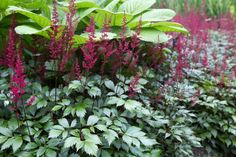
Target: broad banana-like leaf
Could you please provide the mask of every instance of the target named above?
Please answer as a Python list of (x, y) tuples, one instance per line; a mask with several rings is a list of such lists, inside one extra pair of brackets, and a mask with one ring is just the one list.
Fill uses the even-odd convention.
[[(109, 40), (113, 39), (117, 37), (117, 34), (109, 32), (106, 33), (107, 35), (106, 39), (110, 39)], [(99, 41), (104, 33), (102, 33), (98, 31), (95, 32), (95, 37), (97, 37), (93, 40), (98, 41)], [(89, 38), (88, 35), (88, 33), (85, 33), (81, 34), (81, 37), (83, 37), (87, 39)]]
[(114, 0), (112, 1), (103, 9), (106, 10), (113, 12), (116, 12), (118, 8), (116, 7), (118, 7), (117, 4), (121, 1), (119, 0)]
[(29, 11), (15, 6), (10, 6), (6, 11), (19, 13), (25, 16), (26, 16), (43, 28), (51, 25), (51, 21), (47, 18), (43, 16)]
[(38, 29), (32, 26), (26, 25), (19, 25), (21, 26), (17, 26), (15, 29), (16, 33), (22, 35), (31, 35), (35, 34), (40, 35), (46, 38), (49, 38), (49, 36), (47, 32), (47, 30), (51, 27), (49, 26), (48, 26), (42, 29)]
[[(77, 9), (82, 8), (100, 8), (100, 6), (98, 4), (91, 0), (83, 0), (75, 2), (76, 6)], [(57, 3), (67, 7), (69, 6), (69, 3), (67, 2), (59, 2)]]
[(167, 21), (173, 19), (173, 18), (176, 14), (173, 10), (169, 9), (153, 9), (149, 11), (148, 11), (141, 15), (136, 17), (131, 21), (129, 21), (131, 22), (127, 25), (132, 28), (137, 26), (139, 24), (140, 18), (142, 22), (143, 23), (152, 22)]
[(89, 15), (91, 13), (97, 9), (98, 8), (82, 8), (77, 11), (79, 18), (79, 20), (81, 20), (85, 17)]
[(158, 30), (154, 28), (142, 28), (140, 35), (141, 40), (143, 41), (155, 43), (162, 43), (167, 42), (170, 38), (171, 37), (165, 34), (165, 33)]
[(97, 11), (98, 13), (94, 15), (94, 20), (96, 24), (99, 28), (102, 28), (104, 24), (106, 21), (107, 20), (111, 20), (110, 26), (122, 26), (123, 24), (124, 17), (126, 18), (126, 22), (128, 22), (134, 17), (130, 14), (125, 14), (122, 12), (118, 12), (116, 13), (112, 12), (102, 9), (98, 9)]
[(174, 22), (159, 22), (155, 23), (149, 23), (142, 26), (142, 27), (147, 28), (154, 28), (160, 31), (165, 32), (177, 32), (182, 33), (186, 35), (190, 33), (189, 32), (185, 27), (184, 29), (184, 26), (178, 23)]
[(85, 44), (87, 40), (87, 38), (80, 35), (75, 35), (73, 36), (74, 46), (78, 46), (82, 44)]
[(155, 4), (156, 1), (154, 0), (127, 0), (122, 4), (121, 5), (118, 10), (120, 12), (124, 12), (128, 14), (135, 15), (139, 14), (145, 11), (151, 7), (151, 6)]

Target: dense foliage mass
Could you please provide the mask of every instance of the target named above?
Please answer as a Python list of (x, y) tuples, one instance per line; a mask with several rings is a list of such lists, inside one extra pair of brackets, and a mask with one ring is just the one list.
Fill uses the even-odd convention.
[(222, 16), (217, 19), (210, 19), (206, 14), (192, 10), (186, 15), (175, 15), (175, 11), (168, 9), (157, 9), (153, 7), (155, 0), (89, 0), (51, 1), (7, 0), (0, 4), (0, 40), (3, 41), (0, 46), (0, 156), (39, 157), (43, 156), (54, 157), (80, 157), (87, 156), (110, 157), (156, 157), (227, 156), (236, 155), (236, 56), (235, 18), (231, 16)]

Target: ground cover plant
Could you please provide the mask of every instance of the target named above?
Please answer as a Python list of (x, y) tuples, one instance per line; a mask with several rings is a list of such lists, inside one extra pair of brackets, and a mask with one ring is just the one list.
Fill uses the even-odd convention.
[(235, 18), (228, 12), (222, 12), (223, 16), (211, 17), (209, 12), (203, 12), (199, 10), (191, 10), (186, 14), (176, 14), (174, 10), (168, 9), (156, 9), (156, 0), (93, 0), (47, 1), (7, 0), (0, 4), (0, 37), (1, 41), (0, 52), (0, 156), (39, 157), (43, 156), (76, 157), (90, 156), (107, 157), (160, 157), (223, 156), (227, 157), (236, 155), (236, 75)]

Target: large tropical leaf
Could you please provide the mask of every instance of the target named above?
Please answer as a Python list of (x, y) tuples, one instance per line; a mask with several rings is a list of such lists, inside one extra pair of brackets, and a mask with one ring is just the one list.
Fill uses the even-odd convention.
[(154, 28), (142, 28), (140, 36), (141, 40), (143, 41), (155, 43), (162, 43), (166, 42), (171, 38), (163, 32), (159, 31)]
[[(100, 8), (100, 6), (98, 4), (91, 0), (83, 0), (75, 2), (77, 10), (79, 8)], [(60, 4), (64, 6), (69, 6), (69, 3), (67, 2), (57, 2)]]
[(139, 14), (148, 9), (157, 1), (154, 0), (127, 0), (119, 7), (118, 11), (120, 12), (124, 12), (128, 14), (136, 15)]
[(114, 0), (110, 2), (104, 9), (112, 12), (116, 12), (118, 8), (117, 4), (121, 1), (119, 0)]
[(178, 23), (174, 22), (158, 22), (156, 23), (149, 23), (142, 26), (142, 27), (147, 28), (149, 27), (158, 29), (159, 31), (166, 32), (179, 32), (184, 34), (188, 34), (189, 33), (187, 29), (185, 28), (184, 27), (184, 26)]
[(131, 21), (128, 25), (129, 27), (133, 27), (137, 26), (141, 18), (142, 22), (142, 23), (151, 22), (167, 21), (172, 19), (176, 14), (173, 10), (169, 9), (153, 9), (149, 11), (148, 11), (143, 14), (139, 16), (138, 16)]
[(16, 33), (22, 35), (30, 35), (35, 34), (40, 35), (44, 37), (49, 38), (47, 31), (50, 27), (51, 26), (48, 26), (42, 29), (38, 29), (32, 26), (26, 25), (19, 25), (21, 26), (17, 26), (15, 29)]
[(107, 19), (111, 20), (110, 26), (121, 26), (123, 25), (124, 17), (125, 17), (127, 22), (131, 20), (134, 17), (130, 14), (125, 14), (122, 12), (118, 12), (116, 13), (112, 12), (102, 9), (98, 9), (97, 12), (99, 12), (95, 15), (94, 19), (96, 24), (99, 28), (102, 28)]
[(51, 24), (50, 20), (47, 18), (43, 16), (29, 11), (15, 6), (10, 6), (6, 11), (19, 13), (29, 18), (39, 25), (39, 26), (44, 27), (50, 26)]
[(79, 20), (81, 20), (85, 17), (89, 15), (91, 13), (97, 9), (95, 8), (82, 8), (77, 11), (79, 18)]
[(80, 44), (85, 44), (87, 40), (87, 38), (79, 35), (75, 35), (74, 34), (73, 39), (75, 46), (82, 45)]
[[(113, 39), (117, 37), (117, 34), (109, 32), (106, 33), (107, 35), (106, 39), (110, 39), (109, 40)], [(97, 31), (96, 33), (95, 31), (95, 39), (93, 40), (99, 41), (101, 38), (103, 34), (103, 33)], [(84, 33), (82, 34), (81, 35), (81, 36), (86, 38), (87, 40), (88, 38), (88, 33)]]

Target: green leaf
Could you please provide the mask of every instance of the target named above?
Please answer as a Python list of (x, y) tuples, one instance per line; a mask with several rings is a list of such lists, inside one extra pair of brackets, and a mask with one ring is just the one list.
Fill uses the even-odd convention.
[(57, 105), (53, 107), (52, 110), (52, 111), (56, 111), (60, 110), (63, 106), (59, 105)]
[(109, 146), (115, 139), (116, 138), (118, 138), (118, 134), (113, 130), (109, 129), (106, 131), (105, 131), (103, 135), (108, 142)]
[(56, 157), (57, 155), (56, 151), (55, 151), (52, 149), (47, 149), (45, 153), (47, 157)]
[(25, 25), (19, 25), (21, 26), (17, 26), (15, 29), (16, 33), (22, 35), (31, 35), (35, 34), (40, 35), (46, 38), (49, 38), (49, 36), (47, 32), (47, 31), (50, 27), (49, 26), (41, 29), (34, 28), (33, 26)]
[(75, 118), (71, 123), (71, 127), (75, 127), (77, 123), (77, 120)]
[(127, 100), (124, 105), (124, 106), (126, 109), (131, 111), (137, 109), (135, 108), (140, 107), (143, 105), (139, 102), (134, 100)]
[(46, 100), (43, 99), (37, 102), (37, 108), (39, 108), (46, 107), (48, 103)]
[(84, 103), (78, 103), (76, 106), (76, 115), (79, 117), (83, 118), (85, 116), (86, 112), (86, 106), (88, 106)]
[(38, 146), (36, 143), (32, 142), (29, 143), (28, 142), (24, 149), (25, 150), (31, 150), (37, 148)]
[(151, 27), (163, 32), (179, 32), (185, 34), (189, 34), (188, 30), (183, 27), (184, 26), (180, 24), (175, 22), (159, 22), (155, 23), (149, 23), (142, 26), (145, 27)]
[(134, 28), (134, 27), (138, 26), (140, 19), (142, 19), (142, 23), (144, 24), (148, 22), (154, 22), (167, 21), (172, 19), (176, 14), (173, 10), (167, 9), (150, 9), (152, 10), (148, 11), (141, 15), (136, 17), (131, 21), (128, 24), (128, 25), (130, 28)]
[(140, 141), (141, 142), (146, 146), (152, 146), (156, 144), (157, 144), (157, 143), (155, 139), (150, 139), (144, 136), (138, 138)]
[(44, 147), (39, 147), (39, 149), (38, 149), (36, 154), (37, 156), (38, 157), (42, 156), (45, 152), (46, 150), (46, 148)]
[(68, 148), (73, 146), (74, 144), (76, 147), (77, 151), (82, 148), (84, 144), (83, 141), (80, 140), (80, 137), (70, 137), (66, 139), (64, 145), (65, 148)]
[(66, 118), (63, 118), (58, 120), (59, 124), (65, 128), (69, 128), (70, 127), (68, 122)]
[(155, 43), (162, 43), (166, 42), (171, 38), (168, 36), (163, 32), (157, 30), (153, 28), (142, 28), (140, 36), (140, 39), (143, 41)]
[(77, 11), (79, 17), (79, 21), (86, 17), (91, 13), (97, 9), (98, 8), (82, 8)]
[(93, 87), (88, 90), (88, 94), (92, 97), (101, 96), (101, 90), (97, 87)]
[(89, 116), (89, 117), (87, 121), (87, 125), (92, 125), (96, 124), (99, 120), (99, 117), (95, 116), (96, 115), (93, 115)]
[(114, 83), (110, 80), (105, 80), (105, 82), (104, 82), (106, 87), (109, 89), (113, 90), (114, 92), (115, 87)]
[(101, 157), (112, 157), (110, 153), (108, 151), (104, 150), (102, 150), (101, 155)]
[(19, 126), (17, 125), (19, 125), (17, 121), (17, 119), (11, 119), (8, 121), (8, 125), (9, 129), (14, 130), (16, 130)]
[(74, 41), (75, 45), (78, 45), (85, 44), (87, 40), (87, 38), (83, 36), (79, 35), (74, 35), (73, 38), (73, 43)]
[[(104, 34), (105, 33), (98, 32), (96, 29), (95, 36), (94, 40), (96, 41), (100, 41), (102, 37)], [(109, 32), (107, 32), (106, 35), (108, 36), (105, 38), (110, 40), (113, 39), (117, 37), (117, 34)], [(87, 33), (83, 33), (82, 32), (81, 37), (84, 37), (86, 40), (87, 41), (89, 37), (89, 34)]]
[(95, 126), (98, 130), (102, 131), (106, 131), (107, 129), (106, 125), (99, 124)]
[(57, 104), (60, 104), (66, 106), (70, 105), (70, 100), (68, 99), (62, 99), (62, 101)]
[(38, 24), (39, 26), (43, 27), (43, 28), (51, 25), (51, 21), (47, 18), (43, 16), (29, 11), (21, 8), (19, 7), (14, 6), (10, 6), (7, 10), (7, 11), (12, 12), (16, 12), (28, 17), (29, 18)]
[(13, 152), (15, 152), (20, 148), (23, 143), (23, 141), (22, 137), (15, 137), (14, 140), (13, 145), (12, 143)]
[(92, 155), (96, 156), (98, 150), (98, 146), (91, 141), (84, 141), (84, 147), (83, 147), (85, 152), (90, 155)]
[(117, 106), (121, 106), (125, 104), (125, 100), (121, 99), (123, 98), (114, 97), (110, 97), (107, 103), (108, 104), (116, 104)]
[(84, 131), (82, 132), (86, 135), (85, 136), (86, 141), (90, 141), (94, 143), (95, 144), (101, 144), (101, 140), (100, 139), (97, 135), (93, 134), (88, 133), (90, 134), (85, 134)]
[[(83, 1), (79, 1), (75, 2), (76, 6), (77, 9), (82, 8), (99, 8), (99, 5), (93, 1), (89, 0), (81, 0)], [(67, 2), (57, 2), (60, 4), (67, 7), (69, 6), (69, 3)]]
[(0, 132), (1, 134), (9, 137), (12, 136), (12, 131), (10, 129), (6, 128), (0, 126)]
[(0, 144), (4, 142), (9, 138), (5, 136), (0, 136)]
[(153, 5), (154, 5), (156, 1), (154, 0), (146, 0), (148, 1), (142, 0), (127, 0), (119, 7), (118, 11), (120, 12), (124, 12), (129, 14), (136, 15), (141, 13), (148, 9)]
[(105, 10), (112, 11), (110, 12), (115, 12), (117, 8), (117, 4), (121, 1), (119, 0), (113, 0), (103, 9)]
[(129, 146), (130, 147), (132, 143), (132, 138), (129, 136), (125, 134), (124, 134), (122, 138), (124, 142), (128, 144)]
[(74, 89), (81, 89), (82, 85), (81, 81), (77, 80), (75, 80), (70, 83), (68, 88), (71, 90)]
[(71, 147), (76, 144), (77, 141), (80, 140), (79, 138), (75, 137), (69, 137), (65, 140), (64, 145), (64, 147), (67, 148)]
[(126, 132), (127, 135), (133, 137), (141, 137), (145, 135), (145, 133), (141, 131), (141, 128), (135, 127), (133, 126), (129, 128), (128, 129)]
[(151, 153), (151, 157), (161, 157), (161, 151), (162, 153), (161, 149), (156, 149), (158, 150), (152, 150)]
[(4, 150), (8, 148), (12, 145), (14, 141), (14, 137), (9, 138), (1, 147), (1, 150)]
[(59, 130), (53, 129), (49, 131), (49, 136), (47, 137), (51, 138), (55, 138), (61, 135), (63, 131), (64, 130)]
[(97, 11), (98, 13), (94, 15), (94, 20), (96, 24), (99, 28), (103, 28), (103, 26), (107, 19), (111, 20), (110, 26), (121, 26), (123, 25), (123, 21), (124, 17), (125, 16), (127, 20), (127, 22), (131, 20), (134, 17), (130, 14), (124, 14), (124, 12), (116, 12), (118, 13), (111, 12), (107, 10), (102, 9), (98, 9)]

